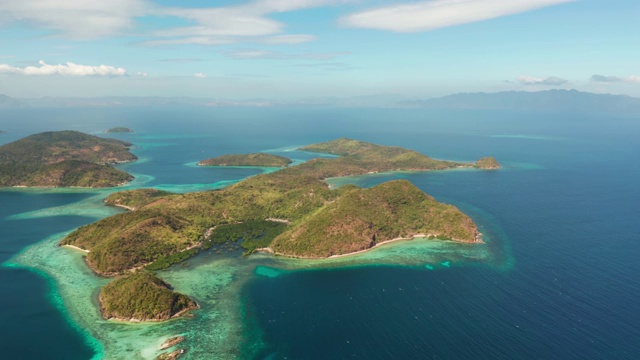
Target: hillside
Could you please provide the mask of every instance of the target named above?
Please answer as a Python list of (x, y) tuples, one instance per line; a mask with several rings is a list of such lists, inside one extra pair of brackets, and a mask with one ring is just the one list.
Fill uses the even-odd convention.
[(187, 311), (198, 307), (196, 303), (185, 295), (172, 291), (170, 285), (148, 271), (139, 271), (115, 280), (104, 287), (99, 294), (99, 300), (103, 319), (113, 319), (127, 321), (157, 321), (166, 320), (180, 315)]
[(366, 250), (382, 242), (398, 238), (410, 238), (415, 235), (435, 236), (465, 242), (475, 242), (478, 238), (477, 229), (470, 219), (453, 206), (440, 203), (404, 179), (381, 184), (369, 189), (355, 188), (313, 214), (303, 222), (296, 223), (272, 242), (270, 246), (274, 253), (300, 257), (324, 257)]
[(131, 175), (112, 167), (111, 164), (133, 161), (138, 158), (127, 150), (132, 144), (123, 141), (112, 139), (105, 139), (74, 131), (60, 131), (56, 132), (48, 132), (32, 135), (11, 143), (0, 146), (0, 186), (22, 186), (67, 187), (75, 186), (86, 187), (109, 187), (119, 185), (133, 179)]
[[(381, 241), (394, 238), (422, 234), (437, 236), (464, 242), (478, 241), (477, 230), (471, 219), (452, 206), (439, 203), (406, 181), (395, 181), (379, 185), (371, 189), (361, 189), (355, 186), (345, 186), (332, 191), (322, 179), (329, 176), (365, 174), (374, 171), (444, 169), (454, 167), (475, 167), (475, 163), (460, 163), (435, 160), (413, 151), (395, 147), (389, 147), (340, 138), (334, 142), (318, 144), (303, 148), (324, 151), (330, 149), (344, 156), (333, 159), (317, 159), (268, 174), (257, 175), (222, 190), (183, 194), (171, 194), (145, 189), (116, 193), (108, 197), (106, 203), (130, 208), (134, 211), (113, 216), (79, 228), (64, 239), (61, 244), (72, 245), (88, 250), (87, 262), (92, 269), (101, 275), (112, 276), (137, 267), (163, 268), (192, 256), (202, 249), (219, 242), (244, 239), (243, 246), (249, 251), (259, 247), (272, 247), (274, 251), (285, 256), (323, 257), (366, 249)], [(289, 225), (273, 227), (273, 223)]]
[(197, 165), (204, 166), (246, 166), (269, 167), (284, 167), (290, 164), (292, 160), (285, 157), (271, 154), (259, 153), (255, 153), (251, 154), (235, 154), (225, 155), (200, 161)]

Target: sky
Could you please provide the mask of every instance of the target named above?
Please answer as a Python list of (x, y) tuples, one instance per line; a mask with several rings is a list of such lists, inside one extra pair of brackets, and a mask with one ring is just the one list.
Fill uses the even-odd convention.
[(296, 0), (181, 0), (0, 0), (0, 93), (14, 97), (181, 96), (229, 99), (292, 99), (394, 95), (420, 99), (462, 92), (564, 89), (640, 96), (640, 0)]

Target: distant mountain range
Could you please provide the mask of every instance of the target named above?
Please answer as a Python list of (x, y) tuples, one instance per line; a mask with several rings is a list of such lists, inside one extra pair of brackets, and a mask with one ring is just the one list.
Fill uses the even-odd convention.
[(512, 91), (493, 93), (463, 93), (425, 100), (403, 102), (406, 106), (426, 108), (455, 109), (529, 109), (554, 111), (619, 112), (629, 113), (634, 112), (640, 112), (640, 99), (624, 95), (599, 94), (583, 92), (572, 90), (549, 90), (536, 92)]
[(538, 92), (510, 91), (491, 93), (462, 93), (423, 100), (412, 99), (398, 95), (383, 94), (343, 98), (331, 97), (308, 99), (286, 102), (263, 99), (234, 100), (186, 97), (100, 97), (92, 98), (70, 97), (50, 97), (17, 99), (0, 94), (0, 108), (49, 107), (118, 107), (141, 106), (196, 106), (219, 107), (259, 107), (282, 106), (325, 106), (348, 107), (390, 107), (441, 109), (502, 109), (525, 110), (569, 111), (629, 113), (640, 113), (640, 98), (623, 95), (599, 94), (582, 92), (575, 90), (548, 90)]

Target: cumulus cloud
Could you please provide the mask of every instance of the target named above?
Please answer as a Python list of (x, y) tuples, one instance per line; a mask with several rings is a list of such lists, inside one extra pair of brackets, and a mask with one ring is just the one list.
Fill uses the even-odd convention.
[(351, 14), (344, 17), (339, 21), (345, 26), (402, 32), (416, 32), (427, 31), (445, 27), (469, 23), (511, 15), (549, 6), (570, 2), (575, 0), (434, 0), (430, 1), (421, 1), (380, 7)]
[(204, 73), (198, 72), (200, 73), (196, 73), (195, 72), (194, 77), (199, 78), (205, 78), (207, 77)]
[(639, 84), (640, 84), (640, 76), (636, 75), (630, 75), (627, 80), (632, 83)]
[(542, 78), (530, 76), (520, 76), (515, 80), (519, 83), (525, 85), (536, 85), (557, 86), (562, 85), (567, 83), (568, 81), (564, 79), (554, 76)]
[(5, 73), (27, 75), (54, 75), (77, 76), (123, 76), (127, 75), (126, 69), (117, 67), (104, 65), (94, 66), (77, 64), (70, 62), (63, 64), (52, 65), (48, 64), (43, 61), (39, 61), (39, 66), (14, 67), (7, 64), (0, 64), (0, 73)]

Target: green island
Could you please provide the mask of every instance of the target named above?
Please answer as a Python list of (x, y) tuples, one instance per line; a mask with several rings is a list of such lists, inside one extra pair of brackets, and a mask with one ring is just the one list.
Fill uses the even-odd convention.
[[(253, 176), (221, 190), (176, 194), (150, 189), (129, 190), (112, 194), (105, 199), (105, 204), (124, 207), (131, 211), (112, 216), (79, 228), (63, 239), (60, 244), (86, 250), (86, 264), (100, 276), (121, 276), (109, 285), (109, 292), (124, 294), (132, 280), (150, 282), (146, 271), (155, 271), (182, 262), (204, 250), (213, 248), (219, 252), (226, 246), (239, 243), (247, 255), (255, 251), (268, 252), (279, 256), (320, 259), (335, 256), (343, 256), (367, 250), (387, 242), (418, 237), (468, 243), (482, 243), (482, 237), (473, 221), (455, 206), (441, 203), (405, 180), (390, 181), (367, 189), (350, 184), (331, 190), (324, 178), (399, 170), (424, 171), (471, 167), (482, 168), (482, 164), (436, 160), (411, 150), (384, 146), (348, 139), (337, 140), (303, 147), (302, 150), (335, 154), (341, 157), (315, 159), (271, 173)], [(159, 319), (172, 313), (145, 304), (156, 288), (140, 286), (141, 291), (128, 294), (128, 312), (118, 312), (118, 318)], [(103, 310), (114, 308), (112, 302), (123, 299), (100, 295)]]
[(271, 154), (261, 153), (255, 153), (251, 154), (235, 154), (225, 155), (200, 161), (197, 165), (202, 166), (246, 166), (269, 167), (285, 167), (292, 163), (292, 160), (285, 157)]
[(0, 186), (5, 187), (15, 186), (26, 187), (111, 187), (121, 185), (133, 179), (131, 175), (125, 172), (114, 168), (112, 164), (123, 163), (137, 160), (136, 156), (129, 152), (129, 148), (132, 144), (121, 140), (101, 138), (75, 131), (56, 131), (32, 135), (0, 147)]
[(113, 127), (115, 128), (111, 128), (105, 131), (105, 133), (129, 133), (133, 132), (133, 130), (129, 128), (125, 127)]
[(171, 319), (198, 307), (196, 303), (185, 295), (172, 291), (170, 285), (148, 271), (138, 271), (130, 275), (117, 279), (105, 286), (98, 295), (103, 318), (124, 321), (159, 321)]
[(495, 170), (501, 168), (501, 166), (494, 157), (484, 157), (475, 162), (475, 166), (482, 169), (493, 170)]

